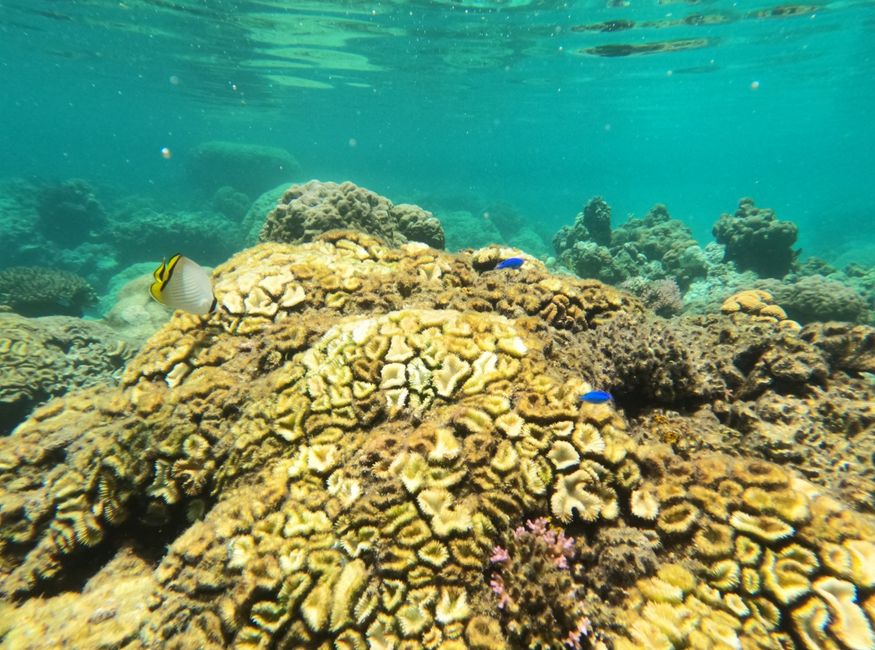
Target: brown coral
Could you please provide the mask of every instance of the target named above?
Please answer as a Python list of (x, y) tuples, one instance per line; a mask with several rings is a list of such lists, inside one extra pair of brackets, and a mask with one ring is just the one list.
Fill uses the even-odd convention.
[(779, 305), (775, 304), (771, 293), (758, 289), (752, 289), (739, 292), (727, 298), (722, 304), (721, 311), (725, 314), (731, 314), (740, 313), (747, 314), (756, 320), (773, 323), (780, 327), (795, 330), (801, 329), (800, 323), (788, 319), (786, 313)]
[(797, 256), (797, 251), (792, 249), (797, 237), (798, 229), (794, 222), (777, 220), (774, 210), (756, 207), (753, 200), (749, 198), (742, 198), (734, 215), (723, 214), (714, 225), (712, 230), (717, 242), (725, 246), (724, 260), (734, 262), (739, 271), (752, 270), (762, 277), (782, 277), (790, 271)]
[(117, 380), (124, 365), (135, 353), (136, 347), (131, 341), (98, 322), (60, 316), (35, 319), (29, 319), (13, 314), (0, 314), (0, 435), (5, 435), (35, 407), (49, 398), (62, 395), (73, 389), (101, 383), (112, 383)]
[[(606, 529), (626, 530), (624, 545), (646, 549), (649, 556), (623, 578), (635, 583), (626, 599), (590, 584), (585, 602), (603, 621), (605, 639), (620, 648), (654, 639), (664, 647), (707, 646), (707, 638), (731, 646), (780, 644), (789, 633), (824, 634), (840, 648), (865, 637), (872, 577), (865, 567), (875, 535), (873, 524), (777, 466), (698, 453), (684, 460), (667, 448), (639, 445), (629, 434), (625, 417), (612, 404), (584, 404), (578, 396), (590, 388), (557, 349), (575, 334), (604, 330), (622, 314), (640, 313), (638, 305), (597, 283), (553, 278), (535, 264), (511, 277), (478, 270), (494, 251), (453, 257), (413, 243), (395, 250), (368, 236), (335, 233), (301, 247), (269, 243), (244, 252), (215, 270), (219, 311), (205, 318), (179, 313), (145, 345), (115, 389), (82, 391), (45, 406), (0, 445), (0, 590), (26, 601), (43, 589), (74, 583), (92, 548), (112, 548), (121, 533), (149, 523), (164, 526), (154, 544), (170, 548), (157, 565), (136, 636), (126, 636), (131, 647), (505, 647), (500, 617), (483, 570), (490, 551), (525, 515), (549, 515), (596, 545), (609, 543)], [(559, 295), (581, 317), (550, 322), (539, 312)], [(774, 327), (748, 331), (751, 340), (773, 342)], [(721, 496), (724, 513), (704, 502), (714, 500), (697, 486)], [(613, 555), (602, 548), (602, 575), (609, 575)], [(392, 309), (401, 287), (409, 308)], [(821, 610), (831, 613), (830, 625), (820, 630)]]
[(292, 186), (283, 195), (275, 209), (269, 214), (259, 237), (259, 242), (272, 241), (290, 243), (301, 243), (313, 240), (316, 235), (338, 228), (351, 228), (380, 237), (395, 246), (410, 241), (419, 241), (439, 249), (444, 247), (444, 233), (439, 221), (430, 213), (414, 205), (404, 204), (395, 205), (386, 198), (350, 182), (336, 183), (312, 180), (305, 184)]
[(84, 309), (96, 302), (97, 297), (91, 285), (83, 278), (71, 272), (43, 267), (10, 267), (0, 271), (0, 305), (6, 305), (13, 311), (23, 316), (34, 317), (55, 315), (82, 316)]

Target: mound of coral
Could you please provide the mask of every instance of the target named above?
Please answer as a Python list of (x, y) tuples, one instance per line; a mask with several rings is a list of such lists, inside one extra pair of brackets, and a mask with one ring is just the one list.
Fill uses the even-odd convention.
[(867, 302), (864, 297), (848, 284), (827, 278), (819, 274), (802, 276), (792, 281), (763, 280), (755, 284), (771, 293), (787, 312), (790, 317), (802, 323), (833, 320), (852, 322), (867, 322), (870, 316)]
[(186, 161), (187, 172), (192, 183), (210, 195), (224, 187), (231, 188), (250, 197), (255, 197), (272, 187), (282, 182), (288, 182), (299, 176), (301, 168), (297, 160), (286, 150), (278, 147), (223, 141), (208, 141), (200, 144), (191, 151)]
[(593, 277), (616, 285), (626, 280), (646, 281), (673, 279), (681, 289), (686, 290), (695, 279), (706, 277), (708, 266), (703, 252), (692, 236), (692, 231), (680, 221), (672, 218), (664, 205), (656, 205), (643, 219), (632, 219), (615, 229), (611, 228), (611, 209), (600, 196), (589, 201), (572, 225), (563, 227), (554, 237), (554, 249), (563, 263), (581, 277)]
[(155, 202), (139, 197), (127, 197), (116, 202), (112, 211), (107, 228), (102, 237), (112, 248), (112, 255), (124, 266), (139, 262), (149, 261), (155, 263), (181, 249), (202, 264), (213, 264), (225, 259), (240, 248), (240, 242), (243, 237), (243, 227), (239, 219), (235, 220), (219, 212), (162, 209)]
[[(734, 458), (700, 447), (682, 456), (666, 444), (648, 444), (646, 418), (630, 430), (629, 415), (663, 404), (685, 411), (699, 405), (724, 414), (732, 404), (815, 382), (840, 384), (863, 366), (861, 339), (835, 332), (831, 344), (740, 315), (691, 320), (684, 330), (650, 315), (633, 299), (596, 281), (553, 277), (536, 261), (511, 274), (492, 270), (510, 252), (493, 247), (454, 257), (415, 243), (395, 249), (365, 234), (331, 233), (301, 247), (270, 242), (242, 252), (214, 271), (219, 310), (204, 318), (179, 313), (130, 361), (119, 388), (87, 389), (50, 403), (0, 443), (0, 586), (3, 640), (25, 648), (34, 629), (59, 645), (109, 644), (131, 648), (508, 648), (534, 640), (546, 647), (683, 648), (867, 648), (875, 642), (875, 523), (786, 468), (753, 458)], [(551, 613), (557, 622), (504, 616), (496, 573), (515, 604), (550, 613), (551, 602), (513, 571), (527, 570), (553, 560), (556, 598), (581, 598), (574, 615)], [(616, 391), (618, 405), (583, 403), (578, 396), (594, 387), (587, 376)], [(511, 542), (520, 525), (550, 516), (560, 531), (538, 523)], [(154, 573), (137, 581), (142, 562), (153, 562)], [(99, 597), (115, 579), (111, 608)], [(587, 566), (566, 551), (570, 539)]]
[(798, 322), (788, 319), (786, 311), (779, 305), (775, 303), (773, 296), (768, 291), (754, 289), (739, 292), (727, 298), (721, 306), (721, 311), (725, 314), (741, 313), (750, 315), (752, 320), (776, 324), (781, 327), (785, 327), (798, 330), (802, 328)]
[(49, 399), (92, 384), (109, 383), (118, 378), (124, 365), (133, 355), (136, 348), (129, 340), (101, 323), (60, 316), (35, 319), (24, 318), (15, 314), (2, 313), (0, 317), (0, 436), (5, 435), (37, 406)]
[(96, 197), (94, 188), (86, 181), (79, 179), (71, 179), (59, 183), (47, 185), (39, 189), (36, 198), (36, 208), (40, 231), (48, 239), (62, 246), (71, 248), (91, 238), (94, 231), (105, 225), (105, 214), (102, 206)]
[(751, 270), (763, 277), (782, 277), (790, 271), (795, 261), (797, 253), (792, 248), (797, 239), (798, 229), (794, 222), (778, 220), (773, 209), (758, 208), (750, 198), (744, 198), (739, 203), (738, 208), (734, 214), (723, 214), (713, 226), (713, 233), (717, 242), (725, 246), (725, 260), (734, 262), (739, 271)]
[(71, 272), (43, 267), (11, 267), (0, 271), (0, 304), (21, 315), (31, 317), (55, 315), (81, 316), (87, 307), (97, 302), (97, 297), (91, 285), (83, 278)]
[(305, 184), (292, 186), (284, 193), (275, 209), (269, 214), (260, 234), (259, 240), (289, 243), (300, 243), (312, 241), (315, 236), (332, 229), (350, 228), (379, 237), (394, 245), (415, 241), (425, 243), (436, 248), (444, 248), (444, 233), (440, 223), (431, 213), (411, 204), (394, 204), (384, 197), (348, 182), (339, 184), (312, 180)]

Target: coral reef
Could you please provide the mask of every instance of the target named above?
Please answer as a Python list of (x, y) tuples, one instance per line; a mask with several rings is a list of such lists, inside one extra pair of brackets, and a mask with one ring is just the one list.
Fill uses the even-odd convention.
[(226, 258), (240, 248), (240, 242), (243, 237), (243, 227), (239, 220), (233, 220), (221, 213), (211, 212), (170, 211), (162, 209), (149, 201), (133, 198), (119, 202), (112, 214), (104, 237), (111, 245), (116, 256), (126, 265), (142, 261), (159, 262), (164, 257), (182, 250), (202, 264), (213, 264)]
[(112, 305), (103, 316), (102, 322), (129, 340), (142, 343), (168, 321), (173, 311), (153, 300), (149, 292), (150, 285), (155, 281), (151, 273), (137, 276), (120, 287), (114, 297)]
[(288, 183), (283, 183), (264, 192), (253, 201), (242, 221), (242, 228), (244, 235), (243, 241), (247, 247), (256, 244), (267, 217), (275, 208), (288, 188)]
[[(50, 598), (34, 598), (19, 606), (11, 603), (0, 604), (0, 636), (4, 647), (19, 650), (43, 650), (47, 648), (121, 648), (135, 641), (137, 632), (149, 613), (148, 597), (155, 587), (150, 565), (130, 547), (125, 547), (86, 584), (81, 593), (65, 592)], [(72, 619), (82, 621), (82, 625), (74, 628), (67, 623)]]
[[(500, 237), (486, 243), (494, 243), (507, 242), (513, 240), (522, 231), (528, 227), (527, 221), (524, 216), (517, 211), (512, 205), (506, 202), (496, 202), (485, 206), (480, 217), (483, 221), (488, 222), (496, 228), (500, 233)], [(467, 247), (473, 247), (469, 243)]]
[(38, 232), (38, 216), (36, 212), (36, 205), (40, 187), (34, 182), (23, 179), (14, 178), (0, 180), (0, 230), (3, 234), (3, 264), (10, 266), (26, 266), (43, 264), (48, 261), (43, 259), (44, 247), (49, 244)]
[(707, 275), (708, 265), (702, 250), (695, 241), (689, 228), (680, 221), (671, 218), (665, 206), (657, 205), (642, 219), (631, 219), (612, 231), (610, 227), (610, 208), (599, 196), (589, 201), (572, 226), (564, 226), (555, 236), (553, 242), (557, 253), (566, 266), (582, 277), (591, 277), (614, 284), (633, 278), (648, 281), (671, 278), (684, 290), (694, 281)]
[(292, 155), (282, 148), (222, 141), (208, 141), (199, 145), (192, 150), (186, 161), (187, 172), (192, 183), (210, 196), (220, 188), (226, 186), (251, 197), (257, 196), (277, 184), (294, 180), (301, 172), (300, 165)]
[(215, 211), (236, 222), (240, 222), (246, 215), (253, 201), (245, 194), (236, 190), (232, 187), (228, 186), (222, 186), (216, 190), (211, 200), (212, 207)]
[(541, 517), (517, 527), (506, 538), (503, 546), (495, 546), (489, 559), (492, 569), (489, 582), (502, 614), (501, 623), (513, 647), (536, 648), (563, 650), (567, 648), (581, 648), (581, 639), (590, 633), (590, 624), (572, 574), (572, 564), (576, 555), (574, 540), (566, 536), (562, 530), (550, 526), (545, 518)]
[(450, 251), (457, 251), (469, 248), (478, 248), (494, 244), (499, 244), (504, 241), (504, 237), (493, 222), (491, 217), (485, 213), (478, 216), (467, 210), (443, 210), (436, 212), (445, 233), (446, 243), (446, 249)]
[(734, 262), (740, 271), (751, 270), (763, 277), (783, 277), (792, 269), (797, 254), (792, 247), (796, 241), (798, 230), (794, 222), (777, 220), (773, 210), (765, 208), (757, 208), (751, 198), (743, 198), (734, 215), (723, 214), (713, 226), (713, 233), (717, 242), (725, 246), (725, 260)]
[[(97, 549), (106, 558), (126, 532), (159, 525), (154, 545), (167, 551), (144, 586), (119, 581), (140, 599), (122, 597), (112, 615), (128, 647), (495, 648), (509, 648), (537, 633), (545, 646), (609, 644), (616, 648), (787, 647), (790, 638), (810, 639), (809, 647), (861, 648), (872, 639), (875, 525), (791, 472), (762, 460), (729, 458), (707, 450), (680, 456), (667, 446), (636, 443), (623, 412), (612, 403), (590, 404), (578, 400), (620, 340), (629, 339), (607, 373), (638, 385), (616, 399), (622, 408), (693, 399), (727, 413), (726, 403), (842, 380), (818, 346), (772, 324), (719, 316), (676, 324), (648, 315), (634, 299), (597, 282), (552, 276), (535, 260), (511, 275), (491, 270), (510, 250), (493, 247), (455, 257), (413, 242), (394, 249), (367, 235), (333, 231), (306, 245), (266, 243), (237, 255), (215, 270), (218, 311), (206, 317), (177, 313), (127, 366), (120, 387), (78, 391), (41, 408), (0, 445), (0, 592), (25, 613), (43, 591), (73, 584), (65, 605), (80, 615), (52, 623), (52, 639), (83, 638), (90, 619), (103, 617), (76, 584)], [(570, 536), (581, 553), (596, 560), (591, 580), (571, 570), (566, 577), (581, 585), (581, 602), (559, 629), (516, 632), (504, 618), (488, 569), (503, 557), (544, 544), (558, 570)], [(829, 359), (852, 359), (859, 334), (847, 333), (848, 343), (830, 342)], [(552, 516), (553, 527), (540, 522), (512, 549), (509, 542), (521, 520)], [(4, 625), (8, 635), (19, 635), (27, 617)], [(641, 562), (616, 566), (638, 549)], [(597, 579), (616, 574), (616, 587)]]
[[(564, 226), (554, 235), (553, 242), (554, 248), (558, 254), (562, 255), (565, 251), (572, 249), (576, 242), (591, 241), (601, 246), (609, 246), (611, 242), (611, 208), (603, 198), (598, 196), (590, 199), (579, 214), (577, 214), (573, 224)], [(590, 232), (590, 225), (596, 230), (597, 235)]]
[(810, 484), (769, 463), (709, 455), (683, 460), (668, 452), (661, 460), (658, 449), (645, 454), (650, 475), (634, 492), (648, 492), (659, 505), (656, 510), (639, 506), (640, 516), (653, 520), (664, 539), (685, 550), (672, 561), (663, 563), (654, 576), (640, 579), (629, 596), (628, 607), (617, 623), (624, 631), (614, 640), (615, 649), (727, 647), (774, 648), (870, 648), (875, 642), (871, 622), (875, 526), (854, 516), (835, 500), (823, 495)]
[(316, 235), (336, 228), (350, 228), (383, 238), (392, 245), (399, 245), (408, 241), (419, 241), (435, 248), (444, 248), (444, 233), (439, 221), (429, 212), (410, 204), (393, 204), (386, 198), (348, 182), (340, 184), (313, 180), (305, 184), (292, 186), (285, 192), (274, 210), (269, 214), (259, 237), (259, 241), (272, 241), (288, 243), (301, 243), (313, 240)]
[(821, 275), (810, 275), (800, 277), (794, 281), (762, 280), (755, 285), (771, 293), (787, 312), (788, 316), (804, 324), (820, 321), (829, 321), (833, 320), (860, 323), (868, 322), (870, 316), (866, 300), (857, 291), (843, 283), (826, 278)]
[(86, 308), (97, 301), (97, 297), (91, 285), (84, 279), (73, 273), (50, 268), (38, 267), (12, 267), (0, 271), (0, 305), (5, 305), (18, 314), (31, 317), (58, 315), (81, 316)]
[(646, 306), (660, 316), (667, 317), (679, 314), (683, 308), (683, 297), (676, 281), (670, 278), (648, 281), (639, 275), (620, 284), (620, 288), (631, 293), (641, 299)]
[(128, 340), (101, 323), (60, 316), (31, 319), (8, 313), (0, 313), (0, 436), (5, 435), (39, 404), (52, 397), (63, 395), (69, 391), (99, 383), (110, 383), (117, 380), (124, 365), (134, 354), (136, 347)]
[(801, 325), (796, 321), (788, 319), (786, 311), (776, 303), (771, 293), (760, 289), (753, 289), (739, 292), (727, 298), (720, 307), (723, 314), (747, 314), (755, 321), (773, 323), (780, 327), (796, 330), (801, 329)]
[(45, 186), (38, 192), (36, 204), (38, 219), (38, 226), (43, 236), (60, 245), (71, 248), (89, 239), (94, 231), (105, 225), (105, 216), (102, 206), (95, 196), (93, 187), (82, 179), (72, 179), (60, 183)]

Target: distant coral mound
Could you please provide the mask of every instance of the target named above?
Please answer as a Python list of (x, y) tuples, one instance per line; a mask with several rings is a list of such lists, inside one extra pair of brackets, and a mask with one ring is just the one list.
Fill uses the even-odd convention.
[(137, 349), (130, 340), (101, 323), (60, 316), (32, 319), (13, 314), (0, 313), (0, 436), (6, 435), (34, 408), (51, 397), (61, 396), (69, 391), (95, 384), (112, 382)]
[(91, 285), (83, 278), (71, 272), (43, 267), (12, 267), (0, 271), (0, 305), (4, 305), (20, 315), (34, 317), (39, 316), (58, 315), (81, 316), (86, 308), (97, 301), (97, 297)]
[(573, 225), (565, 226), (555, 235), (553, 243), (560, 260), (580, 277), (591, 277), (614, 284), (636, 277), (649, 281), (671, 278), (685, 291), (694, 280), (705, 277), (708, 272), (708, 265), (702, 250), (692, 236), (692, 231), (681, 221), (671, 218), (665, 206), (657, 203), (643, 219), (631, 219), (612, 231), (610, 224), (610, 206), (600, 197), (594, 197), (577, 216)]
[(713, 226), (713, 233), (717, 242), (725, 246), (725, 260), (734, 262), (739, 271), (751, 270), (763, 277), (781, 278), (792, 269), (797, 253), (792, 248), (796, 241), (798, 232), (796, 224), (790, 221), (781, 221), (776, 218), (774, 210), (766, 208), (757, 208), (751, 198), (742, 198), (734, 215), (723, 214)]
[(186, 162), (189, 177), (195, 185), (211, 195), (223, 186), (227, 186), (252, 198), (280, 183), (291, 181), (300, 175), (301, 168), (297, 160), (287, 151), (282, 148), (224, 141), (208, 141), (199, 145), (192, 150)]
[(312, 180), (304, 184), (292, 186), (284, 193), (276, 207), (268, 216), (259, 236), (260, 242), (271, 241), (290, 243), (302, 243), (311, 241), (318, 235), (333, 229), (348, 228), (379, 237), (394, 245), (399, 245), (408, 241), (418, 241), (442, 250), (445, 242), (444, 231), (438, 219), (431, 213), (417, 206), (409, 204), (394, 204), (386, 198), (350, 182), (337, 183)]
[(93, 187), (86, 181), (79, 179), (71, 179), (60, 183), (44, 186), (38, 191), (36, 207), (40, 232), (45, 238), (65, 247), (71, 248), (89, 239), (93, 233), (104, 225), (106, 219), (103, 208), (95, 195)]
[[(215, 270), (218, 311), (204, 317), (177, 313), (126, 367), (120, 386), (79, 390), (45, 406), (0, 443), (0, 630), (6, 643), (23, 645), (35, 630), (60, 647), (195, 648), (257, 647), (502, 649), (532, 645), (544, 648), (783, 648), (801, 638), (809, 648), (869, 649), (875, 641), (875, 519), (848, 506), (875, 485), (862, 405), (848, 411), (863, 428), (839, 430), (842, 413), (826, 407), (838, 400), (873, 403), (875, 388), (850, 363), (874, 336), (872, 328), (795, 332), (741, 313), (665, 321), (648, 312), (634, 299), (599, 282), (551, 275), (537, 260), (509, 273), (494, 268), (508, 250), (494, 247), (453, 256), (415, 242), (396, 248), (366, 234), (333, 231), (305, 245), (265, 243), (242, 252)], [(594, 387), (611, 390), (617, 401), (591, 405), (579, 398)], [(760, 439), (763, 447), (741, 446), (724, 455), (728, 439)], [(804, 438), (782, 446), (783, 417)], [(135, 536), (151, 570), (131, 556), (128, 540)], [(790, 466), (764, 461), (763, 449), (785, 455)]]
[(162, 257), (171, 255), (180, 249), (200, 263), (214, 264), (242, 248), (242, 226), (239, 219), (232, 219), (219, 212), (203, 211), (168, 210), (158, 207), (154, 202), (137, 197), (129, 197), (118, 202), (110, 221), (105, 238), (111, 243), (114, 254), (126, 265), (137, 262), (160, 261)]
[(799, 277), (793, 281), (764, 280), (757, 282), (757, 286), (769, 291), (782, 306), (786, 309), (788, 316), (804, 324), (820, 321), (832, 321), (867, 322), (870, 315), (866, 299), (852, 287), (840, 282), (816, 274)]

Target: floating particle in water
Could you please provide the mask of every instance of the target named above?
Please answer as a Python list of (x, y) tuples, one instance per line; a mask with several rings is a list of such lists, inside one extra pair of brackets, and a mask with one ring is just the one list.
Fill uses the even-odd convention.
[(358, 143), (356, 138), (349, 138), (348, 143), (349, 148), (356, 148)]
[(177, 86), (180, 85), (181, 81), (179, 77), (178, 76), (174, 74), (169, 77), (169, 81), (171, 85)]
[(756, 80), (755, 80), (751, 82), (750, 87), (751, 90), (757, 90), (760, 86), (760, 82)]
[(160, 151), (161, 155), (164, 159), (169, 159), (173, 156), (171, 150), (167, 147), (162, 147)]

